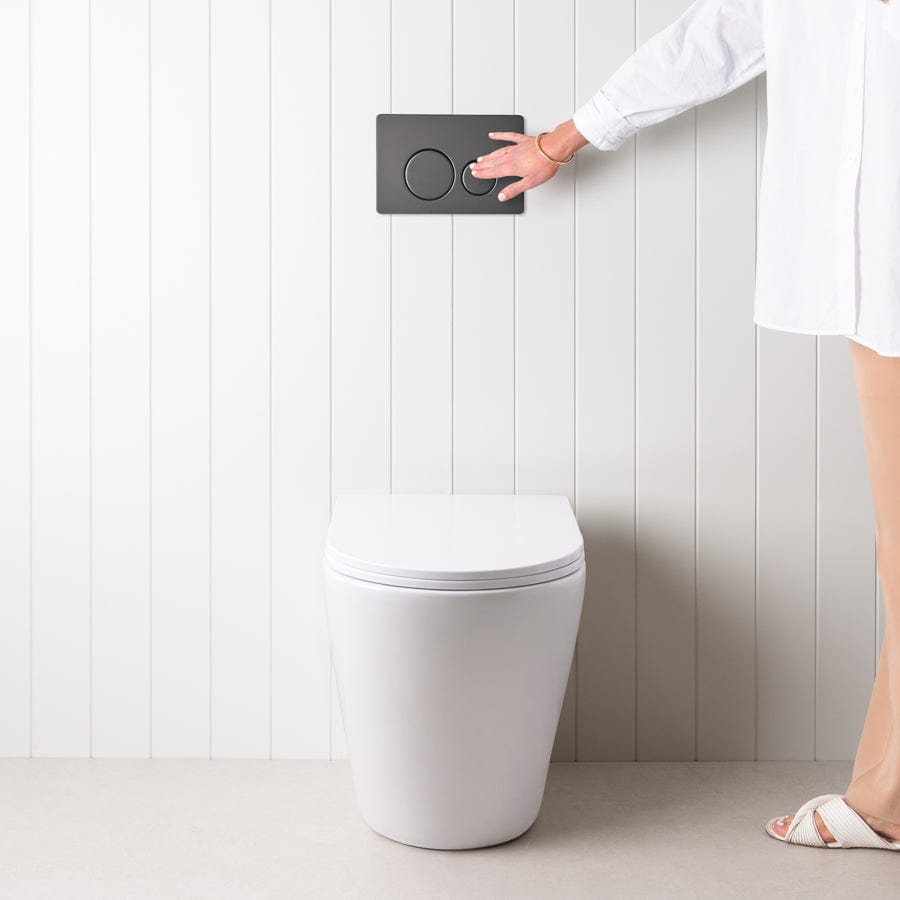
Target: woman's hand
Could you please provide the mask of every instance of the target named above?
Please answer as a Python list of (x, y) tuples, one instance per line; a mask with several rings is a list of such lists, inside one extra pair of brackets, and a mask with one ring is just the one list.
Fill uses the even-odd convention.
[(500, 202), (511, 199), (524, 191), (540, 185), (553, 177), (559, 166), (551, 163), (541, 157), (534, 144), (533, 137), (515, 132), (491, 132), (488, 136), (493, 140), (514, 141), (512, 145), (503, 146), (482, 157), (470, 165), (472, 175), (477, 178), (492, 179), (510, 176), (518, 176), (520, 180), (506, 185), (498, 196)]
[[(538, 153), (533, 136), (512, 132), (491, 132), (488, 136), (493, 139), (514, 142), (479, 158), (470, 167), (473, 176), (485, 179), (518, 176), (520, 180), (506, 185), (497, 197), (501, 202), (510, 199), (527, 190), (546, 182), (555, 175), (560, 165), (548, 161)], [(570, 119), (542, 138), (541, 147), (545, 153), (555, 159), (564, 159), (586, 144), (587, 140), (577, 130)]]

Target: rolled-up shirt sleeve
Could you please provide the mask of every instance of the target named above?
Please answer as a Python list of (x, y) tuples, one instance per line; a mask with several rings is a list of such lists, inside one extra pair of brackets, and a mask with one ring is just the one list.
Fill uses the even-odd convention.
[(699, 104), (720, 97), (765, 71), (763, 20), (763, 0), (695, 0), (679, 18), (643, 43), (590, 99), (576, 110), (572, 117), (576, 127), (592, 145), (601, 150), (614, 150), (639, 129), (657, 123)]

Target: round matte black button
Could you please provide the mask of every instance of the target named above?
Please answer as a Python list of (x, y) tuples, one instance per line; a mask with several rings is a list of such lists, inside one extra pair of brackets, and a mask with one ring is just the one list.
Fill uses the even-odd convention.
[(423, 149), (414, 154), (408, 161), (405, 171), (405, 180), (408, 188), (417, 197), (424, 200), (436, 200), (447, 194), (453, 185), (455, 173), (451, 160), (442, 152), (434, 149)]
[(462, 183), (465, 189), (471, 194), (477, 196), (482, 196), (491, 192), (497, 184), (496, 179), (485, 179), (477, 178), (471, 174), (470, 165), (476, 160), (471, 160), (465, 167), (462, 178)]

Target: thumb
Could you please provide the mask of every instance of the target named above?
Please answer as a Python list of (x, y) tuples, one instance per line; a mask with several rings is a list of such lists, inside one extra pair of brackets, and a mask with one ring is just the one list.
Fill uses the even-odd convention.
[(498, 201), (504, 202), (514, 198), (534, 185), (529, 179), (521, 178), (513, 182), (504, 186), (498, 195)]

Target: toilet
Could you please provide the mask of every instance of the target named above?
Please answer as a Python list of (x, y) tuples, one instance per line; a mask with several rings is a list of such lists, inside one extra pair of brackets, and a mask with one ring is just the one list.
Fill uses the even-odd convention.
[(546, 495), (386, 494), (343, 494), (336, 499), (323, 561), (326, 607), (334, 671), (357, 802), (364, 820), (378, 833), (399, 842), (432, 849), (465, 849), (499, 844), (523, 834), (538, 817), (580, 620), (585, 578), (583, 540), (567, 497)]

